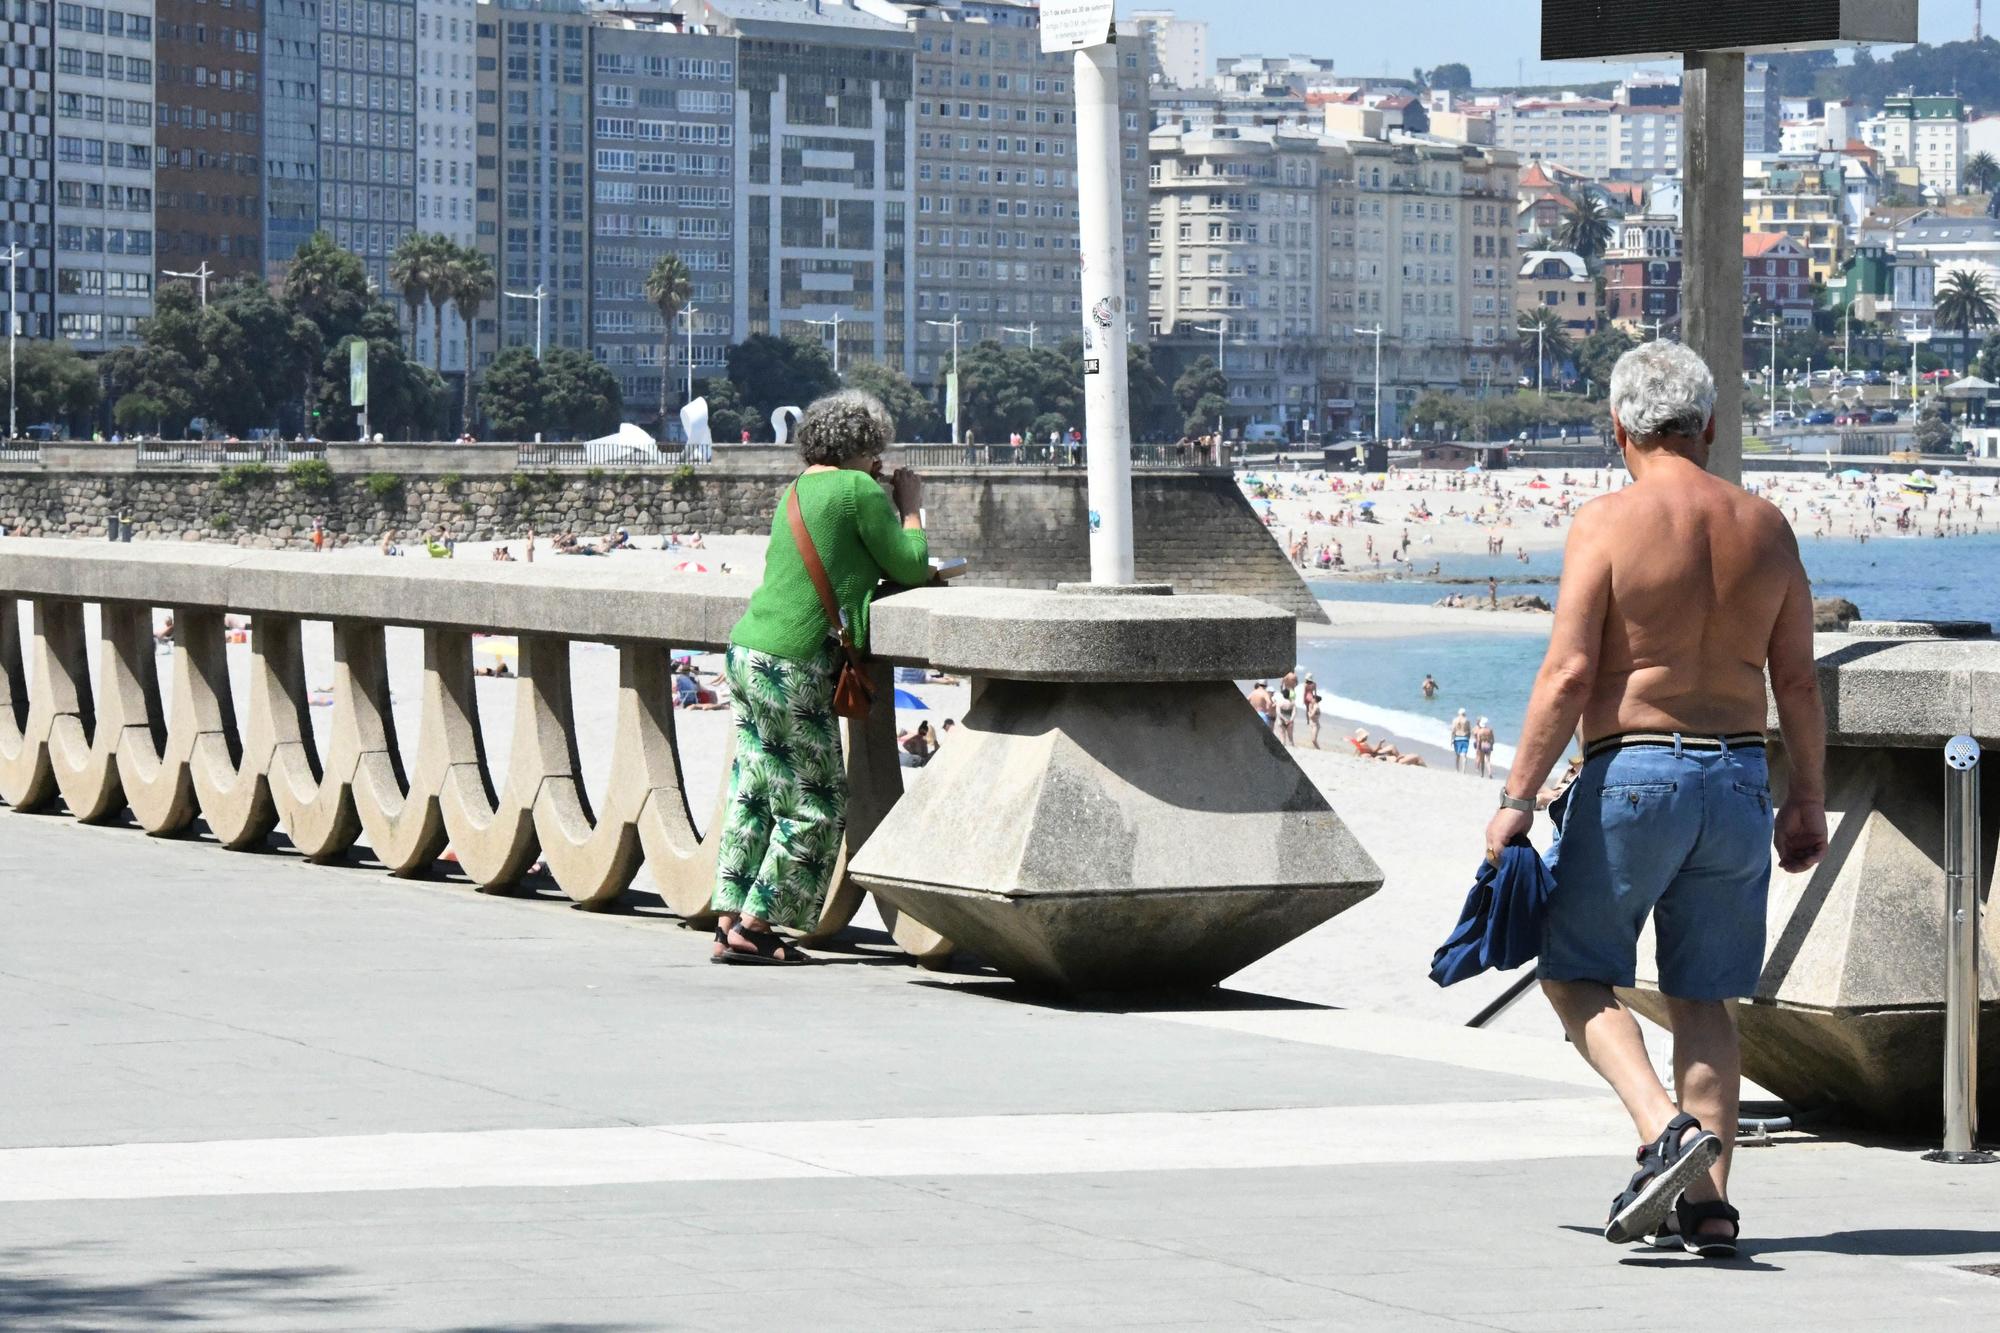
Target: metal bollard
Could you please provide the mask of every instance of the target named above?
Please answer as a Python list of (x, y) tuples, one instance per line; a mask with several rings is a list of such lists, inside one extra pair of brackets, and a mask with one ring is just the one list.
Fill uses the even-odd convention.
[(1980, 898), (1979, 744), (1973, 737), (1961, 735), (1947, 743), (1944, 754), (1947, 767), (1945, 810), (1946, 943), (1945, 1046), (1943, 1058), (1944, 1139), (1942, 1149), (1926, 1155), (1926, 1160), (1956, 1164), (1993, 1163), (2000, 1158), (1977, 1148)]

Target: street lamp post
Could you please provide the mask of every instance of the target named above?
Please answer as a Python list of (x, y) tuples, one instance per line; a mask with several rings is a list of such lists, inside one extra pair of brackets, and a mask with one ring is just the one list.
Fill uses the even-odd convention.
[(1933, 330), (1921, 328), (1913, 315), (1904, 324), (1907, 339), (1911, 346), (1911, 403), (1914, 412), (1919, 400), (1919, 349), (1922, 343), (1929, 341), (1933, 335)]
[(1538, 358), (1536, 384), (1538, 397), (1545, 397), (1544, 387), (1545, 375), (1545, 340), (1546, 326), (1536, 322), (1532, 327), (1527, 323), (1517, 323), (1517, 331), (1524, 334), (1533, 332), (1537, 338)]
[(817, 327), (830, 327), (832, 331), (832, 369), (838, 379), (840, 372), (840, 352), (839, 331), (844, 318), (840, 311), (836, 310), (831, 319), (821, 320), (808, 318), (803, 321)]
[(699, 309), (690, 305), (683, 308), (682, 313), (687, 322), (686, 391), (685, 401), (691, 403), (694, 398), (694, 368), (695, 360), (694, 337), (695, 332), (694, 317)]
[(207, 304), (208, 282), (213, 273), (205, 259), (195, 271), (182, 271), (162, 270), (162, 275), (193, 280), (198, 284), (200, 306), (205, 309)]
[(544, 305), (548, 295), (544, 284), (538, 283), (536, 289), (530, 293), (508, 291), (503, 294), (511, 299), (531, 300), (536, 303), (535, 357), (538, 362), (542, 359), (543, 345), (543, 315)]
[(948, 328), (952, 329), (952, 363), (949, 399), (951, 414), (952, 444), (958, 445), (963, 443), (961, 427), (962, 403), (958, 383), (959, 339), (963, 321), (955, 314), (950, 321), (925, 320), (926, 324), (931, 327)]
[(1227, 317), (1225, 314), (1218, 316), (1218, 323), (1212, 329), (1207, 326), (1191, 326), (1195, 332), (1215, 332), (1217, 339), (1216, 369), (1224, 381), (1224, 392), (1222, 396), (1225, 406), (1218, 413), (1215, 458), (1216, 465), (1220, 465), (1222, 444), (1224, 435), (1227, 393), (1227, 378), (1224, 358)]
[(1657, 340), (1662, 334), (1664, 325), (1662, 321), (1654, 321), (1652, 322), (1639, 322), (1638, 327), (1643, 331), (1650, 331), (1653, 336), (1651, 340)]
[(1036, 342), (1036, 336), (1039, 330), (1039, 325), (1032, 322), (1024, 327), (1003, 326), (1002, 331), (1010, 333), (1023, 334), (1027, 337), (1029, 350), (1033, 352)]
[(1767, 428), (1775, 433), (1776, 426), (1776, 365), (1778, 349), (1778, 331), (1783, 325), (1783, 320), (1775, 315), (1766, 320), (1756, 321), (1756, 327), (1769, 329), (1771, 349), (1767, 381)]
[(19, 259), (23, 252), (18, 244), (10, 244), (5, 256), (9, 268), (8, 289), (8, 346), (9, 378), (9, 406), (7, 439), (11, 440), (18, 437), (16, 401), (16, 336), (17, 328), (16, 303), (16, 272)]
[(1384, 327), (1379, 323), (1372, 329), (1356, 328), (1356, 334), (1362, 336), (1372, 336), (1375, 341), (1374, 396), (1375, 440), (1379, 443), (1383, 438), (1383, 421), (1381, 391), (1382, 339), (1384, 332)]

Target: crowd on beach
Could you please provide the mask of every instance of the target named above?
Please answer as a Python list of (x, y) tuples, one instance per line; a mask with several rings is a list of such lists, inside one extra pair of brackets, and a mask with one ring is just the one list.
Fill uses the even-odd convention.
[[(1320, 749), (1324, 697), (1313, 673), (1298, 665), (1281, 677), (1274, 688), (1266, 679), (1253, 682), (1247, 699), (1259, 718), (1286, 747)], [(1460, 707), (1449, 729), (1456, 772), (1493, 778), (1493, 756), (1499, 740), (1489, 718), (1480, 715), (1475, 721)], [(1356, 758), (1413, 767), (1429, 767), (1423, 755), (1404, 752), (1391, 737), (1374, 737), (1366, 727), (1357, 727), (1345, 740)], [(1428, 673), (1418, 689), (1427, 702), (1435, 701), (1441, 687)]]

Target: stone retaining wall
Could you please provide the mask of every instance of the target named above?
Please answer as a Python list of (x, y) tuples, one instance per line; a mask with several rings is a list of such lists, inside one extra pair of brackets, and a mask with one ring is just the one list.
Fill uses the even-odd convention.
[[(0, 470), (0, 526), (23, 536), (102, 538), (112, 517), (128, 513), (139, 541), (211, 541), (258, 548), (303, 548), (315, 518), (323, 520), (335, 544), (375, 543), (387, 529), (407, 540), (443, 530), (464, 541), (518, 539), (525, 531), (599, 533), (624, 525), (640, 538), (668, 532), (766, 533), (791, 469), (718, 465), (690, 470), (517, 472), (502, 476), (427, 472), (334, 473), (324, 490), (295, 479), (281, 466), (256, 470), (89, 471), (30, 468)], [(967, 468), (929, 472), (926, 506), (935, 551), (970, 559), (969, 583), (1036, 589), (1088, 578), (1086, 479), (1079, 470)], [(1134, 477), (1137, 576), (1188, 592), (1235, 593), (1259, 598), (1312, 621), (1324, 620), (1316, 601), (1229, 476), (1220, 472), (1141, 472)]]

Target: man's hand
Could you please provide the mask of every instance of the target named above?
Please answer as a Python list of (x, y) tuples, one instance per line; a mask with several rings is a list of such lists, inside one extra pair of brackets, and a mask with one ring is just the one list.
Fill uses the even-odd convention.
[(1503, 808), (1498, 810), (1489, 823), (1485, 837), (1486, 853), (1488, 861), (1497, 866), (1500, 862), (1503, 849), (1517, 837), (1525, 836), (1532, 825), (1533, 816), (1526, 812)]
[(1790, 873), (1804, 872), (1818, 865), (1827, 850), (1828, 842), (1824, 804), (1822, 800), (1789, 799), (1781, 807), (1775, 820), (1774, 843), (1781, 869)]

